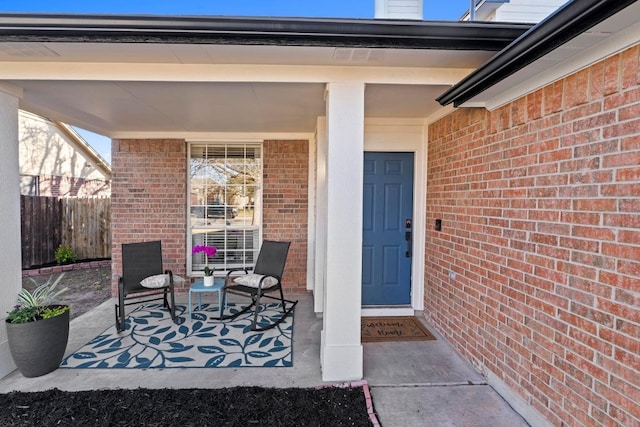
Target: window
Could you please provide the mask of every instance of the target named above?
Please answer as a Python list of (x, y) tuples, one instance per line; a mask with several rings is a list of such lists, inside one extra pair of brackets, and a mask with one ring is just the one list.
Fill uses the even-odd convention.
[(262, 146), (255, 143), (192, 143), (190, 147), (189, 162), (189, 207), (188, 236), (187, 240), (190, 244), (188, 256), (191, 274), (196, 275), (204, 270), (205, 264), (205, 253), (191, 254), (191, 248), (196, 245), (204, 245), (215, 246), (218, 250), (214, 257), (208, 259), (209, 267), (216, 267), (216, 275), (220, 275), (229, 268), (240, 267), (253, 264), (260, 246), (261, 218)]

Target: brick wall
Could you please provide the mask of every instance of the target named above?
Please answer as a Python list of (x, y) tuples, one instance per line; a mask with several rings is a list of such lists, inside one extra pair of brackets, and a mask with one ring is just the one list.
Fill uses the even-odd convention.
[[(162, 240), (164, 267), (172, 269), (175, 274), (186, 277), (186, 202), (187, 175), (186, 144), (184, 140), (113, 140), (112, 145), (112, 272), (114, 276), (112, 293), (117, 296), (117, 283), (114, 277), (121, 274), (121, 243)], [(263, 239), (288, 240), (292, 242), (283, 279), (284, 287), (290, 290), (302, 291), (306, 289), (308, 182), (308, 141), (265, 141), (264, 146)], [(177, 292), (186, 292), (186, 287)]]
[[(549, 85), (490, 113), (483, 109), (459, 109), (429, 127), (425, 311), (440, 332), (480, 369), (494, 373), (555, 425), (640, 425), (640, 47), (636, 46)], [(432, 230), (435, 218), (443, 219), (442, 232)], [(456, 273), (455, 281), (448, 278), (449, 270)]]
[(168, 140), (112, 140), (112, 204), (111, 208), (112, 228), (112, 272), (114, 279), (112, 286), (112, 293), (117, 296), (117, 282), (115, 277), (121, 274), (121, 243), (162, 240), (163, 267), (171, 270), (182, 277), (186, 276), (186, 167), (187, 165), (185, 140)]
[(308, 215), (308, 192), (309, 150), (308, 141), (265, 141), (263, 170), (264, 178), (263, 201), (263, 239), (291, 241), (291, 245), (283, 279), (283, 285), (288, 289), (301, 292), (306, 290), (307, 237)]

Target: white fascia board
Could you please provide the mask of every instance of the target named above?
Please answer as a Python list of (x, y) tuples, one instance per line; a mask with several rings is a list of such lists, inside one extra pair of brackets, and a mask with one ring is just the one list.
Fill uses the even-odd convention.
[(101, 63), (19, 62), (0, 62), (0, 80), (117, 81), (224, 82), (289, 82), (293, 83), (360, 82), (387, 84), (418, 84), (451, 85), (456, 83), (474, 70), (470, 68), (402, 67), (311, 66), (259, 65), (159, 64)]
[(567, 60), (548, 70), (524, 81), (501, 92), (497, 95), (483, 100), (483, 95), (481, 94), (464, 103), (459, 107), (484, 107), (491, 111), (496, 109), (552, 83), (624, 50), (640, 42), (640, 22), (620, 32), (605, 39), (591, 48), (578, 53)]
[[(465, 104), (460, 105), (460, 107), (465, 108), (487, 108), (487, 102), (481, 101), (470, 101), (468, 102), (463, 103)], [(516, 99), (518, 98), (513, 98)]]

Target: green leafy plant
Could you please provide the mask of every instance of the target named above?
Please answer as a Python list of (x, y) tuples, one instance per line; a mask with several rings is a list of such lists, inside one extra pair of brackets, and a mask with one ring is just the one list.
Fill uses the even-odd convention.
[(70, 246), (65, 244), (61, 244), (56, 250), (54, 255), (57, 263), (60, 264), (65, 264), (75, 262), (77, 258), (76, 254), (74, 252)]
[[(18, 295), (17, 304), (13, 310), (9, 312), (7, 318), (10, 323), (24, 323), (54, 317), (63, 313), (69, 310), (69, 306), (65, 305), (55, 305), (58, 296), (64, 292), (69, 288), (56, 289), (64, 274), (63, 272), (53, 282), (51, 276), (46, 283), (38, 286), (33, 292), (23, 288)], [(31, 279), (36, 284), (35, 280)]]
[(42, 317), (45, 319), (55, 317), (64, 313), (70, 309), (71, 308), (67, 305), (60, 305), (56, 306), (50, 306), (45, 308), (42, 313)]

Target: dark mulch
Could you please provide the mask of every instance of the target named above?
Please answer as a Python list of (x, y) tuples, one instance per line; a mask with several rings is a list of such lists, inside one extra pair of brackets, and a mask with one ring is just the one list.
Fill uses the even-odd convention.
[(316, 389), (276, 389), (253, 387), (235, 387), (222, 389), (149, 389), (66, 392), (55, 389), (42, 392), (13, 392), (0, 395), (0, 426), (211, 426), (372, 426), (367, 411), (363, 388), (345, 388), (331, 387)]

